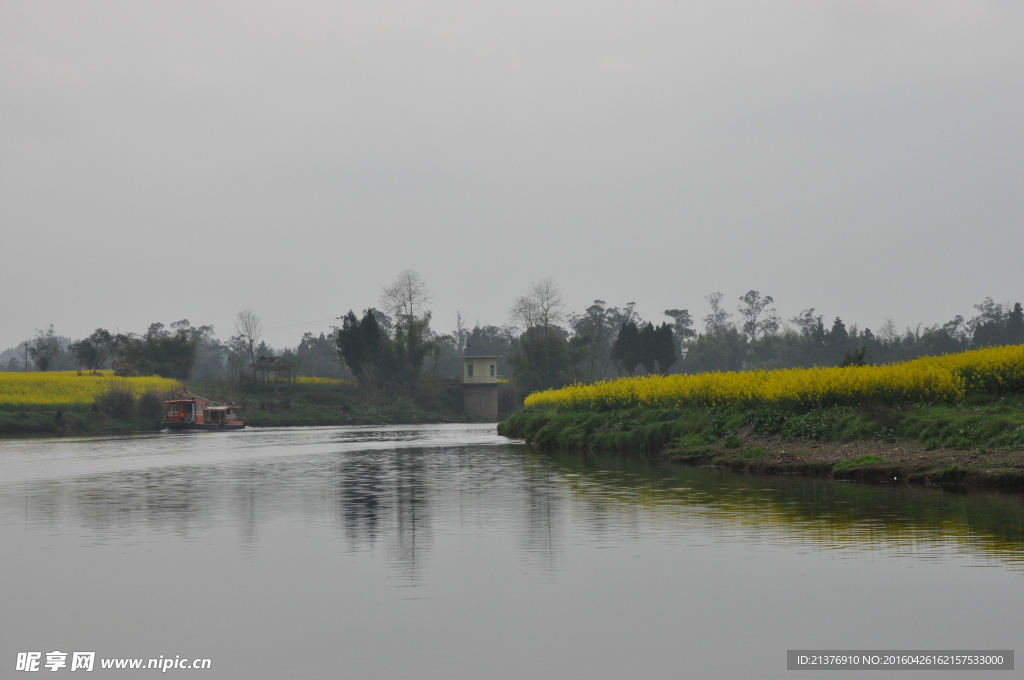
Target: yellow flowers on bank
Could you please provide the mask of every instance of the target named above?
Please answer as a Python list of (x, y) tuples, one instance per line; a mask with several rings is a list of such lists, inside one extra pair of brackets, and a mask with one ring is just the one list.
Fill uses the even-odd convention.
[(323, 385), (330, 385), (355, 384), (350, 381), (342, 379), (304, 376), (294, 378), (296, 383), (300, 384)]
[(130, 389), (137, 397), (151, 390), (163, 393), (177, 389), (179, 384), (176, 380), (156, 376), (123, 378), (114, 378), (111, 371), (101, 371), (96, 374), (84, 372), (80, 375), (75, 371), (55, 372), (0, 372), (0, 403), (13, 404), (59, 404), (88, 403), (114, 385)]
[(586, 385), (580, 384), (533, 393), (524, 400), (527, 407), (562, 408), (574, 410), (610, 410), (635, 407), (673, 408), (687, 406), (751, 406), (775, 404), (811, 407), (854, 404), (864, 400), (874, 400), (888, 404), (923, 402), (954, 402), (969, 393), (1024, 390), (1024, 344), (983, 349), (880, 366), (839, 367), (685, 374), (623, 378)]

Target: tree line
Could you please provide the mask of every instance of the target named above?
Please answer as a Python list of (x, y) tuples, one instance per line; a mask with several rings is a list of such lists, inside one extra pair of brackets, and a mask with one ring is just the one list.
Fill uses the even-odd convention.
[[(413, 270), (404, 270), (392, 284), (382, 287), (376, 306), (346, 312), (330, 333), (305, 333), (294, 347), (278, 351), (265, 343), (261, 319), (248, 309), (238, 313), (232, 337), (219, 341), (212, 326), (194, 326), (185, 319), (169, 324), (153, 323), (144, 334), (116, 334), (100, 328), (86, 338), (70, 343), (55, 334), (52, 326), (26, 345), (24, 353), (38, 371), (75, 366), (84, 370), (113, 369), (117, 375), (155, 374), (180, 379), (242, 379), (253, 374), (251, 366), (259, 356), (282, 356), (292, 367), (293, 374), (346, 378), (358, 382), (369, 400), (378, 401), (436, 391), (442, 381), (461, 377), (464, 354), (498, 356), (498, 374), (509, 380), (520, 397), (534, 390), (629, 375), (885, 363), (994, 345), (1024, 343), (1024, 313), (1020, 303), (1001, 305), (988, 298), (974, 306), (977, 313), (968, 319), (958, 316), (943, 324), (898, 331), (891, 319), (875, 330), (847, 325), (838, 315), (830, 323), (812, 307), (785, 321), (778, 315), (773, 297), (751, 289), (730, 306), (719, 291), (704, 297), (710, 311), (698, 321), (686, 307), (664, 310), (662, 319), (642, 320), (633, 301), (618, 308), (598, 299), (581, 312), (569, 312), (557, 285), (550, 277), (537, 282), (513, 301), (504, 324), (469, 327), (458, 313), (453, 331), (441, 334), (432, 329), (431, 296), (424, 280)], [(25, 370), (24, 360), (12, 355), (6, 370)]]

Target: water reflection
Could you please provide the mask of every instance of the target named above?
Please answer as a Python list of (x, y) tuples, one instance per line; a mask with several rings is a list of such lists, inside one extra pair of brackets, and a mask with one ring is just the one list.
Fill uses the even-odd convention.
[(397, 563), (401, 565), (408, 575), (415, 577), (421, 562), (429, 552), (431, 543), (431, 525), (427, 479), (428, 473), (427, 466), (422, 459), (422, 453), (409, 456), (400, 456), (394, 463), (393, 504), (393, 531), (392, 552)]
[(348, 544), (354, 549), (370, 549), (376, 544), (381, 528), (381, 516), (385, 484), (385, 465), (371, 456), (354, 456), (351, 460), (344, 462), (338, 461), (335, 465), (336, 488), (335, 497), (339, 521), (343, 526)]
[(859, 553), (884, 550), (934, 561), (965, 553), (994, 559), (1018, 568), (1024, 544), (1024, 504), (1020, 495), (980, 493), (960, 494), (914, 487), (839, 483), (813, 479), (743, 476), (715, 469), (676, 467), (616, 456), (542, 453), (504, 441), (489, 428), (448, 426), (412, 428), (331, 428), (253, 432), (240, 437), (144, 438), (76, 442), (64, 440), (5, 441), (0, 466), (0, 522), (56, 532), (74, 527), (87, 545), (130, 538), (144, 532), (169, 532), (189, 539), (216, 525), (233, 524), (245, 550), (258, 550), (262, 525), (279, 518), (298, 517), (333, 526), (348, 551), (382, 552), (393, 568), (415, 582), (431, 560), (436, 535), (500, 530), (514, 533), (523, 557), (548, 570), (557, 569), (570, 522), (585, 527), (588, 541), (620, 540), (651, 536), (658, 540), (697, 543), (759, 542), (811, 550)]
[(523, 463), (523, 473), (520, 487), (524, 508), (524, 528), (522, 544), (525, 551), (538, 560), (549, 570), (555, 567), (554, 559), (558, 551), (558, 545), (561, 538), (559, 529), (564, 520), (561, 516), (560, 507), (562, 500), (560, 492), (562, 487), (559, 478), (549, 461), (535, 456), (525, 456)]
[(926, 559), (942, 559), (952, 554), (984, 554), (1020, 567), (1024, 554), (1024, 497), (1020, 494), (947, 491), (906, 485), (860, 484), (785, 476), (767, 477), (739, 474), (712, 468), (676, 467), (612, 455), (556, 454), (543, 457), (558, 472), (574, 500), (586, 507), (585, 514), (593, 518), (596, 532), (607, 522), (633, 525), (640, 514), (648, 526), (689, 526), (716, 535), (721, 541), (758, 540), (784, 544), (797, 542), (816, 549), (839, 550), (889, 550)]

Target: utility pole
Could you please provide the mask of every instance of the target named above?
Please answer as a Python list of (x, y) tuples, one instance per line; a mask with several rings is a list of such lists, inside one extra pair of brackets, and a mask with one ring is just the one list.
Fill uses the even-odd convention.
[[(332, 329), (332, 341), (334, 344), (334, 350), (332, 354), (332, 365), (337, 366), (339, 370), (335, 375), (344, 374), (344, 369), (346, 365), (342, 360), (342, 358), (339, 353), (337, 342), (338, 342), (338, 332), (339, 326), (333, 325), (328, 326)], [(343, 320), (345, 316), (339, 316), (333, 320)]]
[(24, 368), (24, 372), (28, 372), (28, 356), (29, 344), (27, 340), (25, 342), (25, 351)]

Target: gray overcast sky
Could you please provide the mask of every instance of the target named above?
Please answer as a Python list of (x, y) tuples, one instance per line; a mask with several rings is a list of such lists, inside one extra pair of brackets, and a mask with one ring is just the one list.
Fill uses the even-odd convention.
[(704, 295), (720, 289), (733, 310), (740, 295), (751, 287), (772, 296), (787, 319), (807, 307), (876, 329), (886, 315), (901, 325), (943, 322), (986, 296), (1024, 301), (1024, 2), (942, 1), (475, 2), (231, 3), (0, 2), (0, 214), (3, 304), (0, 350), (53, 323), (59, 333), (78, 338), (99, 326), (142, 332), (151, 321), (211, 324), (226, 338), (238, 310), (249, 307), (263, 318), (271, 344), (295, 344), (303, 330), (325, 330), (327, 323), (298, 325), (375, 305), (379, 289), (406, 267), (420, 271), (434, 294), (435, 330), (451, 330), (458, 309), (472, 322), (501, 323), (513, 298), (542, 276), (554, 276), (575, 311), (599, 297), (616, 306), (634, 300), (645, 318), (675, 306), (706, 314)]

